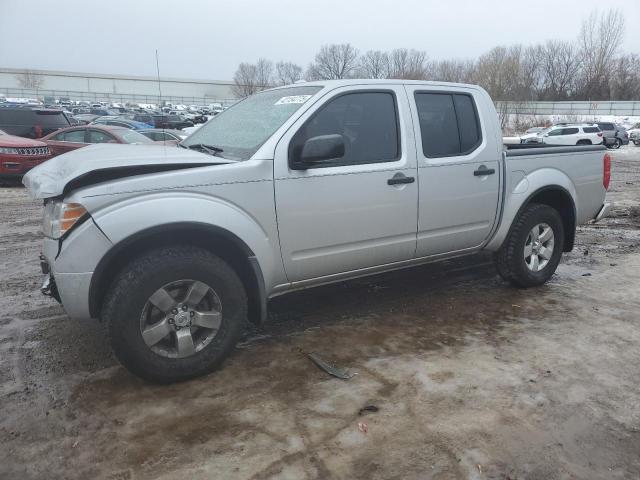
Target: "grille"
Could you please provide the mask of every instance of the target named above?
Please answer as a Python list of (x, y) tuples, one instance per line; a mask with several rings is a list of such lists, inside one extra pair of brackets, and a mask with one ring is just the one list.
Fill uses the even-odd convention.
[(18, 154), (22, 155), (33, 156), (43, 155), (47, 155), (50, 153), (48, 147), (28, 147), (26, 148), (17, 148)]

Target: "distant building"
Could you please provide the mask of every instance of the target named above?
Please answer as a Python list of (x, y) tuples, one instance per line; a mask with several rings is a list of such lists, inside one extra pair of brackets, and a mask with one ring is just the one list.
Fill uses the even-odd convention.
[[(149, 103), (158, 103), (159, 93), (158, 79), (154, 77), (133, 76), (39, 70), (0, 68), (0, 93), (7, 97), (67, 97), (73, 100), (90, 100), (116, 102)], [(234, 100), (231, 81), (166, 78), (161, 78), (160, 86), (163, 100), (174, 103), (197, 104), (218, 103), (228, 103)]]

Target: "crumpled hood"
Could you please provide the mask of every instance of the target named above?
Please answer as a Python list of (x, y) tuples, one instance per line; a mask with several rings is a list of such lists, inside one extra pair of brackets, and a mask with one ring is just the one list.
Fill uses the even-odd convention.
[[(98, 179), (100, 173), (104, 172), (104, 181), (114, 178), (113, 172), (119, 172), (115, 178), (156, 171), (171, 170), (213, 164), (231, 163), (232, 161), (198, 152), (173, 146), (143, 145), (123, 145), (101, 144), (86, 147), (55, 157), (30, 170), (23, 178), (23, 183), (33, 198), (47, 198), (59, 196), (65, 192), (65, 187), (74, 180), (94, 174)], [(99, 183), (99, 179), (92, 183)]]

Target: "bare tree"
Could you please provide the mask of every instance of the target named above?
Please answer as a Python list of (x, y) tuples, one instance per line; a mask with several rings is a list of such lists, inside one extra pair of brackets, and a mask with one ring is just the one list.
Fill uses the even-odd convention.
[(470, 60), (438, 60), (430, 63), (427, 69), (429, 73), (429, 79), (433, 80), (449, 82), (467, 83), (471, 82), (473, 77), (475, 66), (474, 62)]
[(307, 78), (311, 80), (342, 79), (351, 77), (357, 68), (358, 58), (358, 50), (348, 43), (346, 44), (335, 44), (323, 46), (316, 55), (314, 61), (309, 67), (307, 71)]
[(273, 76), (273, 63), (269, 60), (260, 57), (256, 65), (256, 81), (259, 91), (270, 87), (274, 85)]
[(276, 64), (276, 80), (277, 84), (281, 85), (285, 85), (292, 84), (302, 79), (303, 75), (302, 68), (298, 65), (294, 63), (290, 62), (285, 62), (281, 61)]
[(377, 79), (389, 78), (390, 74), (390, 70), (389, 55), (385, 52), (377, 50), (369, 50), (360, 58), (359, 67), (359, 77)]
[(231, 87), (233, 92), (236, 97), (243, 98), (253, 94), (259, 90), (257, 77), (258, 77), (256, 65), (243, 62), (238, 67), (234, 75), (234, 85)]
[(418, 80), (427, 78), (427, 56), (425, 51), (409, 50), (405, 48), (393, 49), (389, 55), (390, 71), (390, 77), (400, 79), (413, 79)]
[(238, 67), (234, 75), (234, 83), (232, 87), (232, 91), (236, 97), (243, 98), (269, 87), (273, 85), (273, 65), (271, 61), (261, 58), (256, 64), (252, 64), (243, 62)]
[(543, 100), (565, 100), (575, 94), (576, 86), (581, 65), (581, 61), (579, 53), (576, 46), (570, 42), (553, 40), (547, 42), (542, 48), (542, 59), (541, 66), (543, 79), (541, 87), (538, 91), (538, 99)]
[(610, 85), (611, 97), (617, 100), (637, 100), (640, 96), (640, 55), (636, 54), (627, 54), (616, 59), (612, 74), (612, 80)]
[(474, 74), (474, 81), (486, 89), (495, 100), (521, 100), (526, 93), (524, 92), (521, 69), (521, 63), (522, 49), (519, 45), (510, 47), (496, 47), (480, 57), (477, 62)]
[[(578, 39), (574, 42), (553, 40), (540, 44), (525, 47), (517, 45), (495, 47), (475, 60), (441, 60), (429, 62), (425, 51), (399, 48), (390, 51), (370, 50), (360, 57), (356, 48), (349, 44), (324, 45), (319, 51), (305, 73), (307, 80), (353, 78), (357, 76), (370, 78), (426, 79), (466, 83), (477, 83), (484, 87), (495, 100), (509, 102), (511, 110), (519, 108), (513, 102), (520, 102), (523, 111), (527, 109), (525, 103), (534, 100), (581, 100), (636, 99), (640, 97), (640, 56), (636, 54), (621, 55), (620, 48), (624, 33), (624, 18), (619, 10), (611, 10), (602, 14), (595, 12), (584, 20)], [(293, 83), (302, 77), (302, 68), (290, 62), (280, 62), (274, 66), (267, 59), (261, 59), (255, 64), (241, 63), (234, 77), (234, 90), (238, 96), (245, 96), (276, 83), (281, 85)]]
[(594, 12), (583, 22), (578, 40), (582, 62), (582, 67), (580, 83), (580, 94), (582, 98), (597, 100), (610, 98), (609, 85), (611, 71), (615, 61), (615, 56), (619, 49), (624, 36), (624, 16), (620, 10), (610, 10), (605, 13)]
[(31, 70), (25, 70), (24, 72), (15, 76), (16, 79), (21, 87), (27, 89), (32, 89), (37, 90), (41, 88), (44, 82), (43, 77)]

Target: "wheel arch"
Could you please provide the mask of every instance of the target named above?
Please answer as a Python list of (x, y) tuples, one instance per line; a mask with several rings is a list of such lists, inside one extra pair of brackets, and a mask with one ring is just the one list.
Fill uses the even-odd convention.
[(116, 276), (129, 261), (144, 252), (152, 249), (174, 245), (191, 245), (205, 249), (225, 260), (239, 275), (245, 287), (249, 301), (248, 309), (250, 322), (259, 323), (266, 318), (266, 298), (264, 276), (255, 254), (247, 244), (235, 234), (223, 228), (205, 223), (189, 221), (190, 222), (173, 222), (148, 228), (137, 232), (123, 239), (113, 246), (98, 263), (92, 277), (89, 289), (89, 308), (92, 317), (99, 317), (101, 308), (105, 295)]
[(572, 250), (575, 242), (576, 218), (576, 207), (573, 197), (567, 189), (559, 185), (549, 185), (539, 188), (530, 194), (522, 204), (513, 218), (507, 236), (511, 231), (513, 225), (527, 206), (533, 203), (548, 205), (558, 211), (563, 221), (564, 233), (564, 238), (563, 251), (568, 252)]

